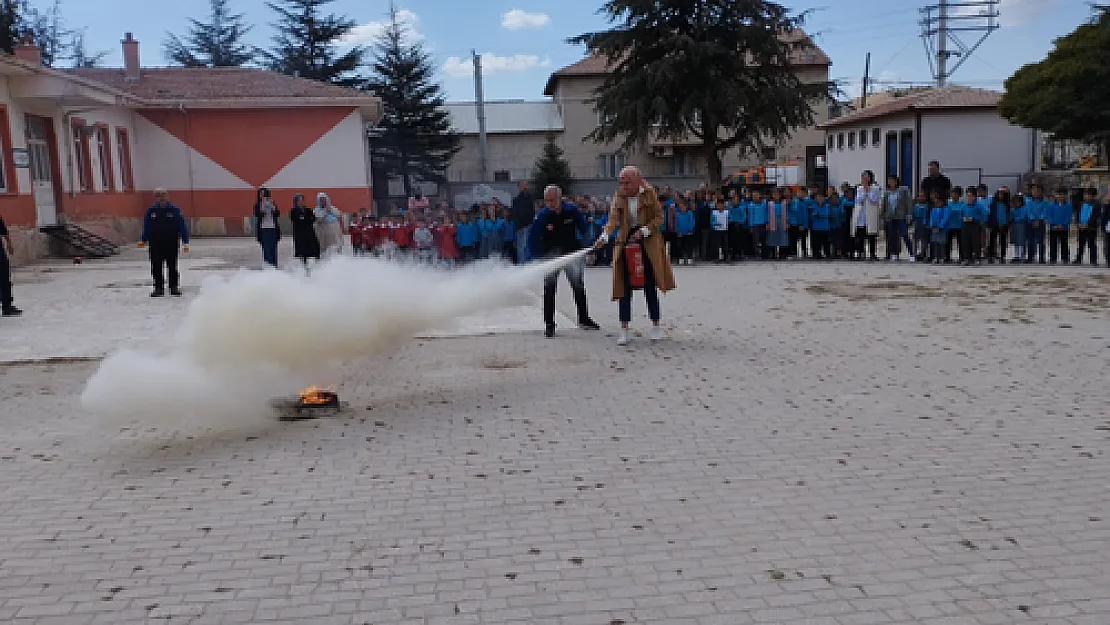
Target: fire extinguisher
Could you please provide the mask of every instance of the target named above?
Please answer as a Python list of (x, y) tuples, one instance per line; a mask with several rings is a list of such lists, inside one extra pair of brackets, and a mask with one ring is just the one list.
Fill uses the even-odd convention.
[(632, 289), (636, 290), (644, 288), (645, 280), (645, 270), (642, 247), (637, 243), (630, 243), (625, 246), (624, 251), (626, 270), (628, 274), (629, 282)]

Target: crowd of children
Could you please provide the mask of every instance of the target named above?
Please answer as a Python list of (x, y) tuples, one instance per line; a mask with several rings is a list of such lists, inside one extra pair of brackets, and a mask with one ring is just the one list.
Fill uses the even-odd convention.
[[(1098, 242), (1102, 238), (1105, 262), (1110, 266), (1110, 210), (1104, 210), (1096, 189), (1087, 189), (1079, 206), (1072, 203), (1066, 189), (1059, 189), (1048, 199), (1040, 186), (1031, 185), (1025, 193), (1012, 193), (1002, 186), (992, 196), (985, 185), (964, 189), (956, 186), (943, 198), (943, 190), (918, 193), (906, 215), (881, 207), (881, 219), (887, 232), (885, 258), (899, 260), (903, 240), (911, 262), (978, 264), (1007, 262), (1007, 251), (1012, 247), (1009, 263), (1083, 262), (1085, 252), (1091, 264), (1098, 264)], [(666, 187), (659, 192), (667, 215), (662, 228), (672, 263), (690, 265), (699, 262), (729, 263), (750, 259), (812, 258), (817, 259), (877, 260), (874, 236), (858, 225), (855, 212), (858, 189), (848, 185), (838, 188), (780, 189), (732, 189), (727, 192), (702, 189), (674, 194)], [(515, 259), (515, 227), (506, 209), (496, 202), (452, 214), (375, 218), (364, 214), (352, 222), (349, 235), (356, 254), (372, 253), (415, 258), (423, 262), (449, 265), (490, 258)], [(608, 219), (607, 199), (579, 196), (574, 200), (589, 223), (583, 239), (596, 241)], [(611, 246), (591, 253), (590, 264), (608, 265), (611, 261)], [(1072, 225), (1079, 231), (1074, 259), (1069, 252)], [(887, 193), (910, 192), (890, 181)]]

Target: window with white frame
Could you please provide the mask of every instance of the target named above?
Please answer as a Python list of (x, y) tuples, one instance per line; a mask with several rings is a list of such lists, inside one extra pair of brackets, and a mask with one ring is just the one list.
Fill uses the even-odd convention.
[(844, 133), (842, 132), (837, 134), (836, 142), (837, 144), (837, 149), (842, 151), (844, 149), (845, 137)]
[(849, 132), (847, 136), (847, 146), (849, 150), (855, 149), (857, 133), (853, 132)]
[(866, 130), (859, 130), (859, 145), (861, 149), (865, 149), (868, 144), (868, 134)]
[(625, 168), (625, 156), (621, 153), (599, 155), (598, 159), (598, 177), (604, 179), (618, 178), (621, 169)]
[(100, 179), (102, 191), (108, 191), (114, 187), (113, 180), (111, 148), (108, 135), (108, 128), (104, 127), (99, 127), (96, 131), (96, 145)]
[[(873, 146), (880, 146), (882, 138), (881, 135), (881, 128), (872, 128), (872, 140), (871, 142)], [(861, 143), (863, 140), (861, 136)]]

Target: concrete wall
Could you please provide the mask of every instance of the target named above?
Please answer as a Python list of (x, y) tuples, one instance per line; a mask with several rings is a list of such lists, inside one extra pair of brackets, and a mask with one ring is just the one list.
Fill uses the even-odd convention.
[(1020, 177), (1034, 171), (1038, 159), (1034, 144), (1034, 131), (1009, 124), (993, 110), (972, 110), (957, 112), (941, 112), (927, 111), (922, 114), (921, 163), (927, 163), (931, 160), (938, 160), (954, 184), (978, 183), (979, 172), (974, 170), (982, 169), (982, 182), (993, 188), (1002, 184), (1015, 185)]
[[(866, 120), (858, 124), (832, 128), (825, 132), (825, 142), (831, 136), (834, 146), (826, 152), (828, 168), (829, 185), (839, 187), (844, 181), (858, 186), (863, 171), (872, 170), (881, 181), (886, 175), (886, 154), (885, 141), (888, 132), (914, 131), (916, 122), (914, 114), (873, 120)], [(880, 142), (876, 146), (872, 141), (873, 130), (879, 128)], [(861, 147), (859, 140), (861, 131), (866, 134), (866, 147)], [(849, 147), (848, 137), (854, 137), (853, 147)], [(839, 142), (843, 136), (843, 147)]]
[[(530, 179), (536, 161), (542, 154), (547, 138), (547, 133), (500, 133), (487, 136), (488, 180), (494, 180), (495, 171), (509, 171), (511, 183)], [(477, 135), (463, 135), (460, 139), (460, 148), (447, 171), (447, 181), (452, 182), (480, 181), (480, 164)], [(557, 143), (562, 141), (561, 133), (556, 133)]]

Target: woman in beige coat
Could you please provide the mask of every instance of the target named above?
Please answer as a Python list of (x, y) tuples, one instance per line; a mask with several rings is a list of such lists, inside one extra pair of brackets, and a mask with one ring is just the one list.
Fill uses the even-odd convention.
[(653, 327), (649, 337), (655, 342), (663, 338), (660, 322), (661, 314), (657, 291), (672, 291), (676, 286), (671, 265), (666, 252), (661, 230), (664, 219), (664, 212), (655, 189), (645, 181), (640, 171), (634, 167), (627, 167), (620, 172), (618, 190), (611, 205), (608, 221), (595, 247), (606, 245), (615, 230), (617, 234), (612, 253), (612, 299), (619, 302), (619, 314), (621, 326), (618, 344), (623, 345), (629, 343), (629, 325), (631, 321), (631, 302), (632, 292), (625, 261), (624, 252), (627, 244), (638, 243), (642, 246), (645, 274), (643, 289)]

